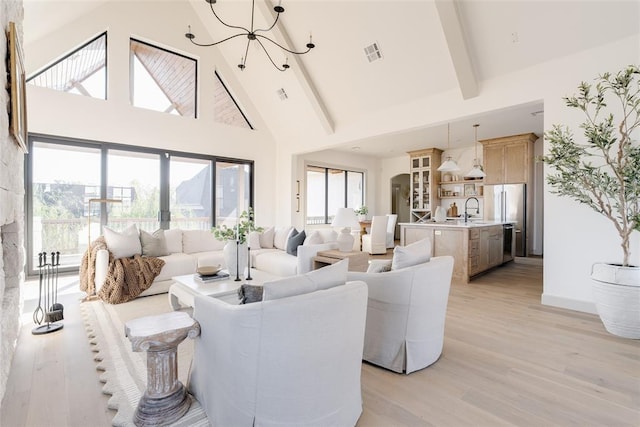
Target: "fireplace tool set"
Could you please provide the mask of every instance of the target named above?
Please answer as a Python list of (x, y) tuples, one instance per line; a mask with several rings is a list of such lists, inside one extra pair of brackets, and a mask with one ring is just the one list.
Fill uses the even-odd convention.
[[(60, 257), (60, 252), (51, 252), (51, 261), (47, 262), (47, 252), (40, 252), (38, 256), (39, 280), (39, 294), (38, 305), (33, 314), (33, 320), (35, 324), (39, 325), (32, 330), (32, 334), (37, 335), (49, 333), (63, 328), (62, 323), (54, 323), (63, 320), (63, 305), (57, 302), (58, 286), (58, 273)], [(41, 324), (46, 321), (46, 324)]]

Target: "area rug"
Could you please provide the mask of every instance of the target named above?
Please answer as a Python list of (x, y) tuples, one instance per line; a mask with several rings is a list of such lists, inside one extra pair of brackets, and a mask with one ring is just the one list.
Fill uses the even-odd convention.
[[(104, 383), (103, 392), (109, 395), (108, 407), (117, 411), (112, 422), (113, 426), (133, 427), (133, 416), (139, 400), (146, 388), (146, 352), (132, 352), (130, 341), (124, 336), (124, 325), (126, 321), (140, 317), (164, 313), (170, 311), (167, 294), (140, 298), (124, 304), (112, 305), (97, 301), (88, 301), (81, 304), (85, 324), (92, 349), (96, 354), (94, 358), (98, 363), (97, 370), (101, 371), (100, 381)], [(187, 381), (193, 353), (193, 340), (188, 338), (178, 346), (178, 377), (183, 384), (188, 385)], [(205, 412), (197, 401), (193, 398), (189, 411), (172, 426), (209, 426)]]

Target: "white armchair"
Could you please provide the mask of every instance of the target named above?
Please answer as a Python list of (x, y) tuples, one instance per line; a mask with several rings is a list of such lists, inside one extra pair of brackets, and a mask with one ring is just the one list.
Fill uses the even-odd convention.
[(387, 224), (386, 241), (386, 248), (394, 248), (395, 244), (395, 228), (397, 220), (398, 214), (387, 214), (388, 220)]
[(373, 216), (371, 223), (371, 232), (362, 236), (362, 251), (371, 254), (386, 254), (386, 235), (388, 218), (385, 214), (381, 216)]
[(431, 365), (440, 357), (443, 347), (446, 312), (453, 269), (453, 257), (449, 256), (432, 257), (428, 262), (413, 266), (381, 273), (348, 272), (348, 280), (361, 280), (366, 282), (369, 290), (363, 359), (396, 372), (408, 374)]
[(191, 391), (205, 409), (211, 425), (227, 426), (284, 425), (326, 426), (331, 425), (355, 425), (362, 411), (361, 386), (360, 381), (367, 298), (367, 285), (362, 282), (351, 282), (331, 288), (294, 296), (242, 305), (231, 305), (215, 298), (196, 296), (194, 314), (201, 327), (201, 336), (196, 338), (192, 372), (190, 378)]

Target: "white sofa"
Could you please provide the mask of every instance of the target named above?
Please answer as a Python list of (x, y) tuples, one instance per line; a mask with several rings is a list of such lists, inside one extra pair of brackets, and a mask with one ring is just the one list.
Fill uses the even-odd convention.
[(294, 227), (268, 227), (254, 239), (252, 235), (249, 239), (249, 245), (251, 249), (252, 266), (258, 270), (264, 271), (276, 276), (285, 277), (303, 274), (313, 270), (313, 258), (319, 251), (337, 249), (337, 233), (331, 229), (325, 229), (312, 231), (297, 248), (297, 256), (290, 255), (286, 250), (287, 242), (291, 236)]
[(432, 257), (426, 262), (400, 269), (377, 273), (348, 272), (348, 280), (366, 281), (368, 288), (368, 304), (363, 359), (367, 361), (399, 373), (409, 373), (426, 367), (437, 361), (442, 352), (443, 348), (446, 313), (453, 269), (453, 257), (449, 256)]
[[(203, 407), (212, 426), (354, 426), (362, 411), (361, 382), (361, 365), (366, 312), (367, 288), (363, 282), (345, 282), (346, 274), (341, 284), (327, 289), (300, 281), (300, 276), (285, 278), (272, 284), (277, 290), (270, 295), (265, 283), (263, 301), (240, 305), (231, 305), (219, 299), (195, 296), (194, 318), (201, 324), (201, 335), (195, 339), (194, 357), (190, 378), (190, 390)], [(290, 290), (294, 287), (301, 288), (310, 293), (282, 295), (282, 290)], [(332, 267), (326, 267), (309, 274), (323, 274)]]
[[(168, 255), (158, 257), (166, 262), (160, 273), (155, 279), (151, 287), (144, 291), (140, 296), (153, 295), (167, 292), (173, 283), (171, 277), (195, 273), (198, 267), (205, 266), (225, 265), (223, 250), (226, 242), (217, 240), (209, 230), (189, 230), (173, 229), (164, 231)], [(334, 249), (338, 245), (330, 240), (336, 232), (329, 230), (319, 234), (323, 243), (302, 245), (298, 247), (297, 256), (291, 255), (281, 248), (283, 243), (271, 241), (271, 247), (268, 247), (269, 239), (267, 234), (264, 248), (255, 249), (251, 251), (252, 265), (256, 269), (265, 271), (277, 276), (291, 276), (304, 273), (312, 269), (312, 258), (321, 250)], [(98, 250), (95, 259), (95, 275), (96, 293), (100, 288), (105, 280), (108, 269), (109, 259), (109, 250)], [(284, 247), (286, 250), (286, 241), (293, 227), (282, 227), (284, 235)], [(281, 229), (271, 228), (275, 231)], [(329, 240), (324, 243), (324, 238)], [(276, 242), (278, 247), (273, 246)]]

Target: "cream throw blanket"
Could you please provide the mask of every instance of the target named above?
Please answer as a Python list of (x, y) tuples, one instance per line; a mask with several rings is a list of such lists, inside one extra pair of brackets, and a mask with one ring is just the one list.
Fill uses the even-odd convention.
[[(166, 262), (158, 258), (136, 255), (132, 258), (113, 259), (113, 255), (109, 252), (109, 264), (106, 279), (98, 294), (103, 301), (113, 304), (128, 302), (134, 299), (144, 291), (149, 288)], [(91, 245), (82, 258), (79, 275), (80, 281), (80, 289), (90, 295), (95, 294), (95, 262), (89, 262), (95, 260), (97, 252), (102, 249), (107, 249), (106, 243), (103, 237), (99, 237)]]

